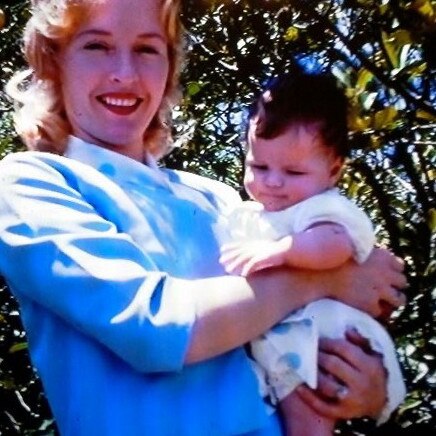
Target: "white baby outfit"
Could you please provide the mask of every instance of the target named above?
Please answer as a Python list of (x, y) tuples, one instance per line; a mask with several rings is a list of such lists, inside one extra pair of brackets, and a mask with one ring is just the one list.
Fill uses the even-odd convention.
[[(303, 382), (315, 389), (317, 382), (318, 341), (320, 337), (343, 338), (347, 328), (354, 328), (369, 341), (371, 348), (383, 356), (383, 362), (388, 374), (387, 386), (388, 398), (384, 409), (378, 419), (379, 424), (386, 421), (392, 412), (404, 399), (406, 392), (394, 345), (386, 330), (369, 315), (335, 300), (324, 299), (312, 303), (292, 313), (283, 321), (251, 343), (251, 354), (257, 363), (254, 367), (261, 383), (263, 393), (268, 395), (273, 402), (282, 399)], [(265, 211), (260, 203), (249, 201), (245, 202), (231, 213), (229, 220), (231, 241), (276, 240), (288, 235), (301, 232), (318, 223), (330, 222), (340, 224), (346, 230), (353, 244), (355, 260), (360, 263), (365, 261), (374, 246), (375, 238), (371, 222), (365, 213), (342, 194), (335, 188), (310, 198), (282, 211), (274, 212)]]

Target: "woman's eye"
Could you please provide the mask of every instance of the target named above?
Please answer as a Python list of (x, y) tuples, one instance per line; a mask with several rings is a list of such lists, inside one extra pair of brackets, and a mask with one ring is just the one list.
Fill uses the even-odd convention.
[(141, 45), (136, 48), (136, 50), (138, 53), (151, 54), (159, 54), (159, 50), (158, 48), (151, 45)]
[(91, 42), (84, 45), (84, 49), (89, 50), (100, 50), (104, 51), (109, 50), (109, 48), (106, 44), (99, 42)]

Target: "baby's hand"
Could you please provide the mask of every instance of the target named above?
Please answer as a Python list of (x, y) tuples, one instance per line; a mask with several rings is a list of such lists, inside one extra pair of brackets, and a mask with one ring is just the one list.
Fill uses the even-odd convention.
[(253, 272), (268, 268), (281, 266), (286, 263), (286, 254), (290, 247), (291, 243), (285, 237), (282, 240), (276, 241), (257, 240), (243, 243), (233, 243), (227, 244), (222, 247), (220, 261), (228, 273), (239, 275), (246, 277)]

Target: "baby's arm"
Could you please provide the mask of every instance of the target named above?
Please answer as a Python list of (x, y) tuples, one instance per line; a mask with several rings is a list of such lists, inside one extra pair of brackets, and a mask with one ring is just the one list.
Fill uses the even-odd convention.
[(301, 232), (286, 236), (276, 241), (262, 240), (229, 244), (223, 247), (221, 261), (227, 272), (245, 276), (256, 271), (267, 268), (286, 265), (294, 267), (317, 270), (334, 268), (343, 264), (353, 255), (353, 247), (350, 237), (342, 225), (326, 222), (317, 224)]
[(340, 266), (353, 256), (353, 247), (352, 242), (347, 232), (342, 225), (332, 223), (322, 223), (290, 236), (285, 237), (277, 242), (281, 244), (286, 248), (283, 253), (284, 255), (284, 261), (286, 265), (294, 267), (319, 270), (324, 269), (329, 269)]

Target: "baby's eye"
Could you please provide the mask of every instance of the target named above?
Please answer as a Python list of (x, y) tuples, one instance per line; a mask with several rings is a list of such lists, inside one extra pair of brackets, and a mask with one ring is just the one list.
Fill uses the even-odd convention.
[(286, 174), (294, 176), (301, 176), (305, 174), (305, 172), (301, 171), (292, 170), (288, 170), (287, 169)]
[(268, 169), (267, 165), (257, 164), (251, 164), (251, 167), (256, 170), (261, 171), (266, 171)]
[(101, 42), (89, 42), (84, 45), (84, 49), (94, 51), (99, 51), (97, 50), (105, 51), (109, 50), (109, 46), (105, 43)]

